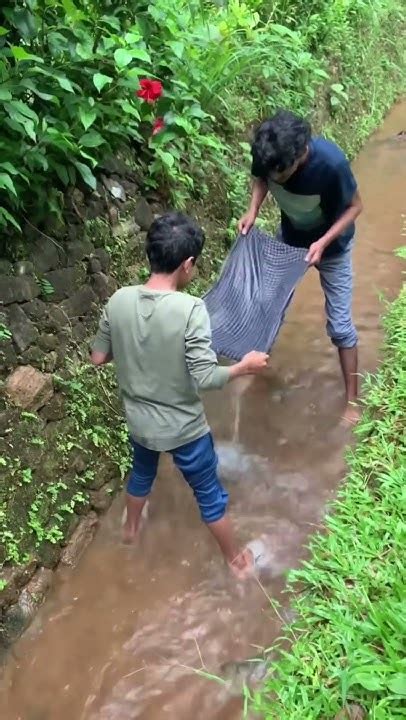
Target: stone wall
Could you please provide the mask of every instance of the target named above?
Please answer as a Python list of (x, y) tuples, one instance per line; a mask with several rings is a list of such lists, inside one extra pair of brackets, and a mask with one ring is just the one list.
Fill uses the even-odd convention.
[[(153, 210), (143, 198), (128, 201), (122, 184), (112, 176), (103, 179), (104, 190), (111, 193), (111, 201), (103, 204), (104, 217), (100, 220), (66, 222), (56, 237), (30, 227), (27, 257), (14, 263), (0, 259), (0, 650), (15, 640), (28, 625), (36, 608), (43, 600), (52, 582), (52, 571), (59, 562), (72, 566), (96, 529), (99, 514), (108, 508), (116, 491), (121, 487), (125, 466), (125, 436), (112, 373), (107, 370), (100, 373), (87, 364), (89, 341), (94, 333), (101, 306), (120, 284), (134, 280), (144, 257), (145, 230), (153, 219)], [(79, 215), (83, 215), (84, 196), (77, 191), (75, 205)], [(99, 208), (92, 207), (87, 200), (91, 219)]]

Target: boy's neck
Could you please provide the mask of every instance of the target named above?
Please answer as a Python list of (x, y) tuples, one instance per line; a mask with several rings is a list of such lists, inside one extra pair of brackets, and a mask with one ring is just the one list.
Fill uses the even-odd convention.
[(153, 273), (145, 284), (145, 288), (146, 287), (152, 290), (160, 290), (175, 291), (178, 289), (177, 282), (177, 277), (176, 273), (170, 274), (163, 274)]

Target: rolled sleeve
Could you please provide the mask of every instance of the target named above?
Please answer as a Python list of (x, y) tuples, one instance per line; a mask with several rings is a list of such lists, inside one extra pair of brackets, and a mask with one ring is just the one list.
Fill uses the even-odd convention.
[(98, 352), (102, 352), (108, 354), (112, 353), (110, 326), (108, 315), (108, 304), (104, 309), (99, 322), (99, 327), (95, 338), (92, 345), (92, 350)]
[(217, 358), (211, 346), (211, 330), (209, 317), (205, 306), (203, 302), (199, 301), (195, 305), (191, 313), (186, 330), (185, 339), (185, 350), (186, 362), (189, 372), (196, 382), (199, 390), (209, 390), (220, 389), (230, 380), (230, 369), (226, 367), (220, 367), (218, 363)]

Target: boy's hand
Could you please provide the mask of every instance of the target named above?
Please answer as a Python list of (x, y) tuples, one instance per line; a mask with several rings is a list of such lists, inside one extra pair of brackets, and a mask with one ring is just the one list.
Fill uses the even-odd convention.
[(249, 230), (252, 228), (255, 223), (256, 219), (256, 213), (252, 212), (253, 211), (248, 211), (239, 221), (238, 226), (239, 232), (244, 235), (248, 234)]
[(241, 364), (247, 373), (254, 373), (259, 372), (265, 369), (267, 365), (269, 359), (269, 355), (267, 353), (255, 351), (251, 351), (242, 358)]

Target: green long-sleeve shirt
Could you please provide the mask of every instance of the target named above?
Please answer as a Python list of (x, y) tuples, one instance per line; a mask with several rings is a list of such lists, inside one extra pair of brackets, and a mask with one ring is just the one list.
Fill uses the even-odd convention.
[(216, 357), (211, 348), (211, 334), (209, 317), (203, 301), (184, 293), (151, 290), (143, 286), (129, 286), (120, 289), (111, 297), (103, 312), (92, 349), (112, 354), (115, 366), (119, 388), (123, 401), (130, 434), (141, 445), (157, 451), (167, 451), (202, 437), (209, 429), (199, 391), (222, 388), (229, 379), (229, 369), (218, 365)]

